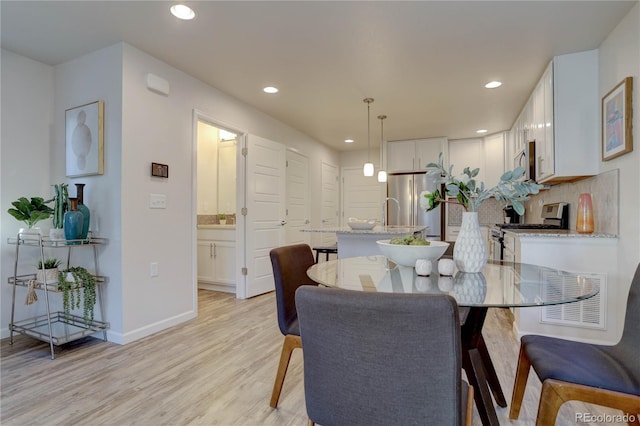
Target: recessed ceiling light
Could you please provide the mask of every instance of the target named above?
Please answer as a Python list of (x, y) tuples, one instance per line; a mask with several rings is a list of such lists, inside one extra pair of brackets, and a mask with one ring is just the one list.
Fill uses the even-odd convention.
[(195, 18), (195, 11), (188, 6), (183, 4), (175, 4), (170, 7), (171, 13), (176, 17), (183, 20), (190, 20)]
[(481, 129), (476, 131), (480, 134), (487, 133), (487, 130), (485, 129)]
[(355, 141), (352, 139), (345, 139), (345, 141), (343, 142), (348, 143), (352, 143)]
[(485, 88), (493, 89), (494, 88), (500, 87), (502, 84), (502, 82), (498, 81), (492, 81), (486, 84), (485, 83)]
[(278, 89), (276, 87), (268, 86), (269, 87), (264, 87), (263, 90), (266, 94), (267, 93), (271, 94), (278, 93)]

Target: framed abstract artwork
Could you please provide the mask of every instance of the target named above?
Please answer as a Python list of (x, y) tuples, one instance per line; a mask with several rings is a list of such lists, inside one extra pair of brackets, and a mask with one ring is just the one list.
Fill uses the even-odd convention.
[(65, 110), (66, 163), (66, 177), (75, 177), (104, 174), (104, 101), (96, 101)]
[(627, 77), (602, 98), (602, 160), (607, 161), (632, 151), (633, 150), (632, 131), (632, 77)]

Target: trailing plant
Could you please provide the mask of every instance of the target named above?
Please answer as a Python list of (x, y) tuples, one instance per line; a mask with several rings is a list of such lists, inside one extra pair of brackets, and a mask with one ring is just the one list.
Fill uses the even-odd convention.
[[(44, 260), (44, 269), (53, 269), (58, 267), (61, 263), (62, 262), (58, 259), (53, 258), (49, 258)], [(41, 271), (43, 265), (42, 260), (40, 260), (39, 259), (37, 268)]]
[[(71, 310), (80, 308), (82, 299), (83, 316), (85, 323), (91, 323), (94, 319), (94, 308), (96, 301), (96, 278), (83, 267), (71, 267), (67, 269), (59, 272), (58, 288), (63, 292), (63, 307), (66, 317), (69, 318)], [(72, 276), (74, 281), (67, 281), (67, 275), (69, 272)]]
[(8, 213), (18, 220), (27, 224), (28, 228), (32, 228), (37, 222), (49, 218), (54, 210), (45, 204), (51, 201), (51, 200), (45, 202), (43, 198), (39, 197), (32, 197), (30, 200), (25, 197), (21, 197), (16, 201), (12, 202), (13, 208), (8, 209)]
[(69, 210), (68, 184), (64, 183), (54, 185), (55, 195), (53, 199), (54, 203), (53, 212), (53, 227), (57, 229), (62, 229), (64, 222), (64, 213)]

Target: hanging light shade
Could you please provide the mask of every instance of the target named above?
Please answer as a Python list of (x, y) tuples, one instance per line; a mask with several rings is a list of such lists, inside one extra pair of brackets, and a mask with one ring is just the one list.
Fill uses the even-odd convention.
[(368, 161), (364, 165), (363, 170), (364, 176), (370, 177), (374, 175), (374, 166), (370, 159), (370, 104), (375, 100), (372, 98), (366, 98), (363, 100), (367, 105), (367, 132), (368, 130), (367, 138), (368, 146), (367, 151)]
[(380, 169), (377, 176), (379, 182), (387, 182), (387, 174), (385, 170), (383, 170), (384, 164), (384, 152), (383, 145), (384, 139), (383, 124), (383, 120), (388, 117), (385, 115), (380, 115), (376, 118), (380, 119), (381, 126), (381, 130), (380, 153)]

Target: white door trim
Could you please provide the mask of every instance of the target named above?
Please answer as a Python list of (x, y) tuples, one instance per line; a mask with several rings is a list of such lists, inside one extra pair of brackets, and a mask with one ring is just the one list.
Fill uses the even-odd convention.
[(246, 205), (245, 188), (245, 166), (242, 154), (242, 147), (246, 147), (246, 131), (215, 118), (200, 110), (194, 108), (192, 116), (192, 158), (191, 215), (192, 221), (191, 225), (192, 233), (192, 276), (194, 309), (197, 313), (197, 291), (198, 287), (197, 276), (197, 135), (197, 129), (198, 121), (202, 121), (221, 129), (229, 131), (238, 135), (238, 149), (236, 155), (236, 258), (236, 298), (246, 298), (246, 278), (241, 272), (246, 265), (245, 245), (246, 231), (245, 216), (241, 215), (241, 209)]

